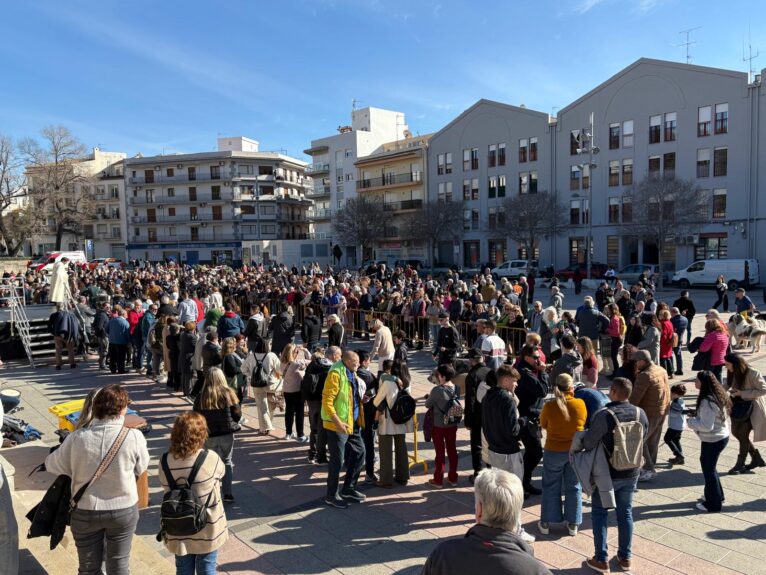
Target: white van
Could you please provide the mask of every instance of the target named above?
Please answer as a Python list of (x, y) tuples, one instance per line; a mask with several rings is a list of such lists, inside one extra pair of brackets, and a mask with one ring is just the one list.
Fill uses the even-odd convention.
[(491, 270), (492, 276), (495, 279), (506, 277), (512, 279), (518, 279), (521, 275), (528, 276), (532, 269), (538, 270), (538, 260), (510, 260), (510, 261), (506, 261)]
[(687, 288), (693, 285), (714, 286), (719, 275), (723, 275), (731, 290), (735, 289), (741, 285), (746, 287), (760, 284), (759, 267), (758, 260), (752, 259), (711, 259), (696, 261), (684, 269), (677, 271), (671, 280), (682, 288)]
[(83, 251), (61, 251), (57, 252), (51, 252), (46, 254), (39, 259), (29, 264), (28, 268), (34, 271), (42, 271), (49, 274), (53, 269), (53, 265), (65, 257), (70, 258), (68, 259), (76, 265), (82, 266), (87, 264), (87, 260)]

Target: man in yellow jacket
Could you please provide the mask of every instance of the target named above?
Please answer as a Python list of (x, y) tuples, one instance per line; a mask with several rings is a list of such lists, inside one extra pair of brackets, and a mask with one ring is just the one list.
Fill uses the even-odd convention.
[[(362, 407), (365, 384), (355, 375), (359, 365), (359, 358), (356, 352), (347, 349), (343, 354), (341, 360), (331, 367), (326, 377), (322, 397), (321, 417), (324, 428), (327, 432), (329, 463), (325, 504), (342, 509), (348, 508), (348, 501), (363, 502), (366, 496), (355, 489), (365, 461), (365, 446), (360, 432), (364, 425), (364, 412)], [(339, 492), (339, 478), (346, 452), (348, 456), (346, 463), (347, 471), (343, 486)]]

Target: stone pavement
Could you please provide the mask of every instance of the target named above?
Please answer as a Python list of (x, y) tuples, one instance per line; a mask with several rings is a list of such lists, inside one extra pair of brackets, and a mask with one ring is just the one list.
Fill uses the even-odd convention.
[[(249, 420), (235, 442), (235, 503), (226, 508), (231, 537), (220, 553), (220, 573), (307, 574), (418, 574), (430, 550), (444, 538), (462, 536), (474, 522), (472, 489), (468, 481), (470, 462), (467, 430), (459, 430), (461, 480), (459, 488), (434, 491), (426, 487), (427, 476), (416, 466), (410, 486), (387, 491), (363, 485), (368, 501), (344, 511), (324, 507), (319, 500), (324, 492), (325, 468), (306, 463), (307, 446), (283, 440), (283, 428), (275, 432), (276, 437), (255, 435), (255, 411), (247, 403), (244, 411)], [(661, 470), (656, 480), (642, 485), (635, 499), (634, 573), (753, 574), (766, 573), (766, 500), (766, 471), (740, 476), (722, 476), (727, 501), (721, 514), (701, 514), (692, 508), (704, 485), (698, 461), (699, 443), (693, 432), (684, 432), (687, 466)], [(57, 439), (53, 434), (57, 422), (46, 410), (51, 404), (81, 397), (92, 387), (118, 381), (127, 385), (136, 408), (155, 428), (147, 437), (152, 456), (150, 509), (142, 511), (131, 561), (134, 572), (174, 573), (172, 556), (154, 539), (158, 526), (159, 483), (156, 476), (158, 457), (167, 447), (167, 435), (175, 415), (190, 408), (186, 401), (138, 374), (114, 376), (97, 371), (92, 364), (58, 372), (47, 366), (36, 370), (17, 364), (4, 366), (0, 372), (0, 385), (21, 390), (25, 409), (18, 415), (45, 432), (44, 440), (0, 452), (16, 469), (15, 503), (20, 527), (22, 574), (75, 573), (76, 553), (69, 534), (63, 545), (51, 553), (45, 541), (24, 539), (28, 524), (23, 513), (38, 501), (53, 476), (41, 473), (26, 477)], [(586, 573), (582, 560), (594, 553), (588, 502), (584, 506), (584, 523), (577, 537), (569, 537), (563, 528), (554, 528), (549, 536), (539, 536), (536, 525), (540, 510), (539, 496), (527, 500), (522, 519), (527, 530), (539, 537), (534, 546), (536, 556), (559, 574)], [(425, 378), (432, 365), (426, 353), (416, 353), (413, 363), (415, 397), (421, 397), (432, 387)], [(733, 466), (738, 442), (732, 438), (718, 466), (721, 471)], [(433, 449), (421, 443), (422, 453), (432, 471)], [(610, 528), (610, 552), (616, 553), (616, 529)], [(753, 363), (766, 373), (766, 354)], [(666, 447), (660, 446), (660, 462), (672, 455)], [(690, 396), (695, 393), (691, 379), (687, 377)], [(283, 426), (281, 413), (275, 423)]]

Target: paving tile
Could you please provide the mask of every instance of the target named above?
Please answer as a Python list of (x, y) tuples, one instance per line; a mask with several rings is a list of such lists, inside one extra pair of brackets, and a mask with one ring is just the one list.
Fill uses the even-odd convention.
[(583, 555), (556, 543), (557, 542), (540, 540), (533, 544), (535, 555), (538, 559), (557, 568), (561, 568), (578, 560), (582, 560)]
[(739, 571), (733, 570), (723, 565), (712, 563), (695, 556), (691, 556), (687, 554), (681, 554), (666, 566), (686, 575), (734, 575), (737, 573), (749, 573), (749, 571)]
[(714, 563), (720, 560), (730, 550), (725, 546), (721, 546), (710, 543), (702, 544), (699, 539), (686, 534), (674, 531), (670, 531), (662, 537), (662, 544), (663, 544), (687, 554)]

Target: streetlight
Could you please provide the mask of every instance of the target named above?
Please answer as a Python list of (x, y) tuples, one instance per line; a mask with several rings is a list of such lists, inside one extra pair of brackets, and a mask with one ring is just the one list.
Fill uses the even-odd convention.
[(577, 150), (578, 155), (582, 156), (587, 154), (589, 162), (577, 164), (584, 177), (586, 166), (588, 170), (589, 179), (587, 193), (587, 212), (588, 216), (587, 225), (586, 252), (586, 276), (589, 281), (591, 279), (592, 223), (592, 191), (594, 180), (592, 173), (597, 166), (594, 160), (594, 156), (600, 152), (600, 148), (594, 144), (594, 115), (591, 111), (589, 119), (589, 127), (582, 129), (578, 137), (578, 142), (580, 146)]

